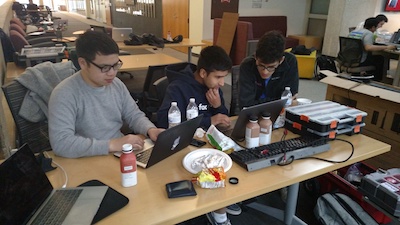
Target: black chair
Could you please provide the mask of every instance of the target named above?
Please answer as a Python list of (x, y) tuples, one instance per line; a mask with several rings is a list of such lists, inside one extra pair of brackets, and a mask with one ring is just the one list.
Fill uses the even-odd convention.
[(44, 151), (51, 150), (48, 135), (48, 125), (46, 121), (35, 123), (26, 120), (19, 116), (19, 111), (25, 96), (28, 90), (22, 85), (18, 82), (14, 80), (7, 84), (1, 87), (3, 91), (12, 115), (16, 126), (16, 147), (21, 147), (24, 143), (28, 143), (32, 150), (32, 151), (36, 153)]
[[(150, 120), (154, 122), (156, 117), (153, 116), (157, 111), (163, 100), (159, 98), (164, 96), (159, 95), (157, 89), (161, 87), (155, 82), (161, 82), (160, 78), (166, 77), (165, 67), (169, 65), (158, 65), (156, 66), (149, 66), (147, 72), (143, 87), (142, 92), (138, 93), (131, 93), (132, 97), (134, 98), (140, 108), (146, 115)], [(160, 84), (164, 84), (163, 82)]]
[(359, 74), (363, 72), (372, 71), (376, 69), (375, 66), (360, 66), (363, 52), (364, 52), (364, 46), (362, 40), (348, 37), (339, 37), (340, 45), (340, 50), (336, 59), (338, 63), (340, 72), (346, 72), (352, 74)]
[(230, 116), (234, 116), (238, 115), (241, 109), (240, 110), (239, 103), (239, 79), (240, 69), (240, 65), (236, 65), (232, 67), (231, 76), (231, 96), (230, 111)]
[(153, 123), (157, 125), (157, 112), (159, 109), (163, 101), (167, 88), (169, 84), (168, 77), (164, 76), (155, 81), (152, 85), (155, 90), (155, 93), (151, 94), (154, 96), (151, 97), (149, 96), (150, 92), (145, 92), (144, 95), (145, 108), (146, 114), (150, 119)]

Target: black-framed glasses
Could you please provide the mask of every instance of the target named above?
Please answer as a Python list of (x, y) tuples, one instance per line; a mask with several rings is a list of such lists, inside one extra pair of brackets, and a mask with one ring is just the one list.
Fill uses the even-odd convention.
[(275, 66), (267, 66), (269, 67), (260, 64), (256, 64), (257, 67), (262, 70), (267, 70), (269, 72), (274, 72), (276, 69), (280, 64), (279, 64)]
[(110, 71), (112, 67), (114, 71), (115, 71), (121, 68), (123, 64), (123, 63), (119, 58), (119, 61), (113, 65), (109, 65), (101, 66), (98, 65), (92, 61), (87, 59), (88, 63), (89, 62), (101, 70), (102, 73), (106, 73)]

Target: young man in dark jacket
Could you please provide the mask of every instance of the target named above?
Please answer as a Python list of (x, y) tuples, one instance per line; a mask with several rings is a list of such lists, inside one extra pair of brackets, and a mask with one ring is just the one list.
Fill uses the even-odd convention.
[(285, 39), (278, 31), (270, 31), (263, 35), (257, 44), (257, 48), (254, 56), (247, 57), (242, 62), (240, 66), (239, 89), (239, 102), (240, 108), (246, 107), (274, 100), (280, 99), (285, 87), (290, 86), (292, 94), (295, 97), (298, 92), (299, 80), (297, 61), (295, 56), (292, 53), (284, 52), (285, 43)]
[(205, 48), (201, 51), (197, 66), (190, 63), (183, 63), (171, 65), (166, 67), (166, 72), (169, 83), (163, 102), (157, 114), (157, 122), (159, 127), (168, 128), (168, 111), (171, 105), (171, 102), (176, 101), (181, 113), (181, 121), (186, 121), (186, 109), (190, 98), (194, 98), (199, 109), (199, 113), (204, 115), (200, 126), (206, 129), (212, 124), (215, 125), (229, 126), (230, 122), (228, 115), (228, 111), (224, 104), (223, 94), (220, 88), (224, 85), (224, 79), (228, 74), (232, 66), (231, 60), (222, 48), (217, 46), (210, 46)]

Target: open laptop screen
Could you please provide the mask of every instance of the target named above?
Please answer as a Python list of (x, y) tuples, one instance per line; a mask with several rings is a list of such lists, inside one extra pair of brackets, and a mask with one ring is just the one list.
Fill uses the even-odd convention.
[(0, 165), (0, 224), (25, 224), (41, 204), (50, 194), (53, 188), (47, 177), (27, 144), (25, 144), (14, 154)]

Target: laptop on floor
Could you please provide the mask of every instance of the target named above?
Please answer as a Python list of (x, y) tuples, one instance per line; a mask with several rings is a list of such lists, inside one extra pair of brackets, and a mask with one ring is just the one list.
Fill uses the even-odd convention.
[[(57, 208), (57, 205), (51, 205), (50, 209), (54, 209), (57, 212), (61, 212), (66, 209), (66, 212), (60, 222), (48, 223), (51, 224), (91, 224), (94, 217), (109, 187), (105, 186), (83, 187), (76, 188), (54, 189), (35, 157), (28, 145), (24, 144), (16, 153), (11, 156), (0, 165), (0, 224), (46, 224), (37, 220), (43, 215), (46, 222), (50, 221), (50, 216), (45, 214), (49, 212), (45, 205), (51, 201), (50, 198), (56, 196), (60, 193), (75, 192), (79, 196), (75, 199), (67, 199), (71, 206), (70, 210), (69, 208)], [(61, 201), (56, 199), (56, 203)]]
[(272, 101), (244, 108), (239, 112), (238, 118), (234, 124), (234, 127), (232, 123), (229, 129), (222, 132), (226, 135), (229, 136), (236, 141), (240, 141), (244, 140), (245, 134), (246, 125), (249, 119), (249, 115), (256, 115), (260, 117), (263, 112), (268, 112), (271, 114), (271, 118), (272, 123), (274, 123), (282, 110), (286, 102), (286, 99), (280, 99), (278, 100)]
[(121, 42), (129, 39), (129, 35), (133, 32), (132, 28), (112, 28), (112, 39), (117, 42)]
[[(143, 150), (135, 152), (137, 159), (137, 165), (143, 168), (148, 168), (174, 154), (183, 149), (189, 145), (193, 137), (196, 130), (199, 126), (203, 116), (201, 113), (199, 116), (193, 119), (185, 121), (178, 125), (174, 127), (167, 129), (161, 133), (159, 135), (156, 142), (153, 145), (151, 139), (146, 139)], [(113, 154), (118, 157), (121, 155), (121, 151)]]

